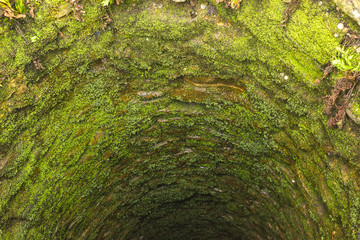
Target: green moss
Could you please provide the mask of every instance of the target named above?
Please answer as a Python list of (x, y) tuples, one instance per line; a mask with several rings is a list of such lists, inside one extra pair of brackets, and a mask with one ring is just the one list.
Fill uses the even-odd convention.
[[(142, 238), (173, 239), (265, 238), (292, 239), (300, 236), (305, 239), (330, 239), (334, 230), (337, 238), (356, 238), (358, 218), (358, 203), (355, 178), (346, 178), (348, 168), (357, 169), (358, 143), (355, 131), (328, 129), (322, 111), (323, 103), (318, 100), (328, 87), (313, 88), (314, 79), (322, 76), (321, 66), (329, 61), (340, 39), (332, 37), (338, 21), (336, 13), (326, 14), (327, 3), (321, 7), (309, 1), (302, 1), (285, 28), (280, 26), (287, 5), (280, 1), (243, 1), (239, 10), (223, 9), (223, 4), (213, 5), (214, 1), (202, 2), (205, 6), (159, 1), (126, 2), (105, 8), (95, 1), (84, 2), (84, 22), (77, 22), (72, 12), (56, 19), (55, 15), (68, 7), (64, 1), (44, 1), (37, 7), (36, 17), (20, 24), (23, 34), (19, 34), (14, 25), (1, 17), (0, 29), (6, 30), (7, 36), (1, 37), (0, 74), (8, 77), (0, 90), (0, 157), (7, 162), (0, 171), (0, 194), (6, 196), (0, 200), (0, 235), (2, 239), (134, 239)], [(44, 69), (35, 69), (34, 59), (39, 60)], [(113, 22), (104, 25), (105, 13)], [(197, 17), (191, 16), (190, 11), (196, 11)]]

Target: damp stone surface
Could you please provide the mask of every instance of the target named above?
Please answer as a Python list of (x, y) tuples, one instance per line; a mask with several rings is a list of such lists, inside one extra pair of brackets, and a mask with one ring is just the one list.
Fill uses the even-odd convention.
[[(336, 83), (345, 73), (338, 70), (324, 73), (346, 36), (356, 36), (359, 29), (355, 18), (332, 1), (243, 0), (239, 1), (169, 1), (147, 0), (101, 1), (29, 0), (25, 5), (25, 18), (17, 15), (14, 1), (10, 1), (14, 16), (7, 7), (1, 8), (0, 17), (0, 240), (62, 240), (66, 239), (87, 240), (103, 239), (108, 240), (188, 240), (325, 239), (360, 239), (359, 153), (360, 144), (358, 118), (359, 98), (355, 90), (344, 122), (334, 127), (328, 127), (329, 116), (324, 113), (324, 97), (330, 94)], [(347, 34), (339, 28), (339, 24), (347, 28)]]

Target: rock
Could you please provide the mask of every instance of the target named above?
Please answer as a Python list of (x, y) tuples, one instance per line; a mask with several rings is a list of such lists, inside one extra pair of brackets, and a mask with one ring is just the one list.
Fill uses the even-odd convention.
[(336, 3), (338, 7), (348, 15), (359, 24), (360, 24), (360, 7), (357, 0), (334, 0), (334, 3)]
[(56, 19), (61, 18), (69, 14), (72, 10), (71, 5), (68, 3), (66, 2), (64, 3), (58, 7), (58, 10), (55, 16)]
[(157, 91), (150, 91), (148, 92), (144, 91), (140, 91), (136, 93), (139, 95), (137, 96), (139, 96), (143, 99), (147, 100), (160, 97), (163, 95), (163, 92)]
[(360, 124), (360, 117), (356, 116), (350, 109), (346, 109), (346, 114), (350, 117), (348, 118), (352, 119), (355, 123)]

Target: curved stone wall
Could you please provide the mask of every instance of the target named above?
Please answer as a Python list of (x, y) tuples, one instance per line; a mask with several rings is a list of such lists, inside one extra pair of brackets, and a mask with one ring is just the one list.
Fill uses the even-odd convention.
[(106, 1), (76, 1), (72, 4), (58, 0), (30, 1), (28, 8), (33, 7), (34, 19), (28, 11), (24, 20), (0, 18), (0, 158), (0, 239), (358, 239), (360, 200), (358, 193), (359, 126), (348, 118), (341, 129), (326, 127), (329, 117), (324, 114), (324, 98), (344, 73), (338, 70), (324, 77), (324, 72), (347, 33), (337, 28), (342, 22), (354, 35), (359, 27), (335, 8), (334, 3), (307, 1), (296, 2), (243, 0), (238, 9), (225, 8), (226, 4), (213, 1), (120, 1), (104, 6)]

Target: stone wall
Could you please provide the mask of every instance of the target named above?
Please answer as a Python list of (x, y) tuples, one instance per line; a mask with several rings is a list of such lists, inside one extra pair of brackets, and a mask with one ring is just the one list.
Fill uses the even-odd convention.
[[(280, 0), (243, 0), (238, 9), (226, 8), (225, 2), (207, 1), (82, 1), (71, 4), (62, 0), (31, 0), (27, 7), (26, 17), (18, 19), (0, 18), (0, 227), (0, 239), (243, 239), (359, 239), (359, 126), (347, 117), (341, 128), (326, 126), (330, 116), (324, 114), (324, 98), (345, 73), (337, 69), (324, 78), (324, 71), (349, 33), (355, 36), (360, 26), (341, 12), (333, 2), (304, 0), (287, 3)], [(341, 22), (349, 31), (342, 31), (337, 27)]]

